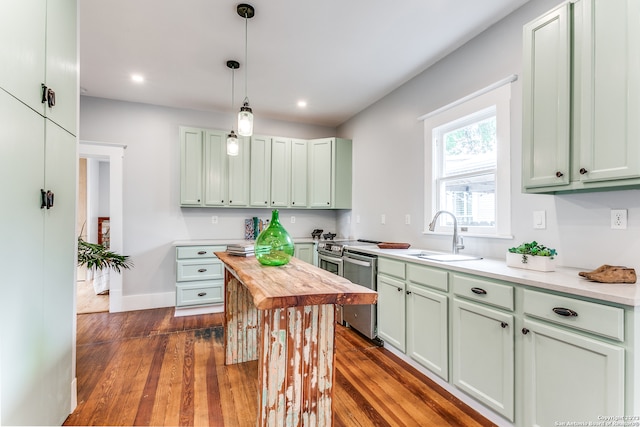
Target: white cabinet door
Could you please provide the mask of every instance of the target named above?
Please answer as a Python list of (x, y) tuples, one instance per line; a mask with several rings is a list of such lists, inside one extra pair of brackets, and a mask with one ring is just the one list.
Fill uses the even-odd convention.
[(378, 293), (377, 313), (378, 327), (378, 336), (386, 342), (404, 352), (405, 348), (405, 283), (382, 275), (378, 275), (377, 289)]
[(428, 290), (421, 286), (409, 284), (406, 302), (407, 308), (407, 344), (409, 356), (445, 380), (448, 380), (448, 341), (448, 296)]
[(50, 108), (45, 106), (46, 116), (72, 134), (77, 135), (78, 81), (77, 26), (77, 9), (76, 0), (47, 0), (46, 53), (46, 85), (55, 91), (55, 106)]
[(181, 155), (180, 174), (180, 202), (181, 206), (200, 206), (202, 202), (203, 168), (203, 135), (200, 129), (180, 127), (180, 149)]
[(561, 420), (566, 421), (571, 420), (598, 423), (600, 416), (625, 414), (624, 401), (625, 362), (623, 349), (600, 341), (537, 322), (524, 319), (524, 335), (524, 393), (523, 397), (525, 426), (549, 426)]
[(524, 26), (523, 32), (524, 44), (523, 85), (523, 187), (528, 188), (568, 185), (570, 180), (571, 94), (571, 39), (570, 4), (566, 3), (538, 19)]
[(271, 206), (276, 207), (288, 207), (290, 198), (291, 164), (291, 140), (286, 138), (276, 137), (272, 139), (271, 150)]
[(250, 180), (250, 194), (251, 206), (260, 207), (269, 207), (271, 199), (271, 154), (272, 138), (263, 136), (255, 135), (251, 137), (251, 157), (250, 161), (251, 165)]
[(308, 150), (309, 148), (309, 173), (308, 177), (309, 181), (309, 206), (315, 208), (331, 208), (332, 166), (332, 162), (334, 146), (334, 138), (324, 138), (321, 139), (309, 141)]
[(3, 10), (0, 14), (0, 65), (0, 87), (25, 103), (34, 110), (44, 114), (44, 108), (41, 101), (42, 95), (41, 84), (45, 83), (46, 41), (46, 0), (3, 0), (2, 5)]
[(228, 172), (228, 206), (249, 206), (249, 196), (250, 192), (249, 188), (250, 174), (250, 141), (248, 137), (239, 137), (239, 154), (236, 156), (227, 156)]
[(575, 107), (577, 111), (574, 141), (579, 145), (575, 153), (580, 153), (572, 172), (578, 181), (591, 182), (640, 177), (640, 90), (640, 3), (636, 1), (585, 0), (575, 3), (576, 36), (575, 87), (581, 98), (577, 100)]
[(307, 182), (308, 160), (307, 141), (304, 140), (292, 139), (291, 156), (291, 207), (302, 208), (307, 207)]
[[(227, 165), (226, 142), (226, 133), (219, 131), (205, 131), (202, 152), (203, 160), (200, 167), (203, 168), (203, 184), (200, 184), (204, 189), (203, 197), (205, 206), (223, 206), (227, 203), (228, 193), (228, 178)], [(192, 187), (190, 190), (196, 192)]]
[(514, 324), (512, 315), (484, 306), (455, 298), (453, 302), (452, 363), (453, 384), (492, 409), (510, 420), (514, 421)]

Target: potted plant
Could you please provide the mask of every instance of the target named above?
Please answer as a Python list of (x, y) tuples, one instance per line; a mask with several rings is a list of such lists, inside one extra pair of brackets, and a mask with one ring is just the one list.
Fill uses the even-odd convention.
[(535, 241), (528, 243), (524, 243), (519, 246), (508, 249), (506, 260), (508, 266), (539, 271), (554, 271), (555, 267), (555, 257), (557, 253), (556, 249), (549, 248)]
[(80, 235), (78, 238), (78, 253), (77, 258), (78, 266), (84, 266), (93, 273), (93, 284), (96, 294), (104, 294), (108, 293), (109, 289), (108, 283), (109, 279), (109, 270), (112, 269), (119, 273), (124, 269), (128, 269), (133, 267), (133, 263), (129, 260), (129, 256), (119, 254), (112, 251), (100, 244), (87, 242)]

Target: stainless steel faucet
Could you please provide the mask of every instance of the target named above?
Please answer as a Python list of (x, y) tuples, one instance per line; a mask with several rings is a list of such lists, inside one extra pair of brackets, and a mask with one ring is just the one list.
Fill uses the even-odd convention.
[(429, 231), (434, 231), (436, 224), (437, 218), (442, 214), (446, 214), (450, 215), (453, 219), (453, 232), (452, 253), (457, 254), (460, 249), (464, 249), (463, 239), (462, 236), (458, 236), (458, 231), (457, 220), (454, 214), (448, 211), (442, 210), (436, 213), (428, 227)]

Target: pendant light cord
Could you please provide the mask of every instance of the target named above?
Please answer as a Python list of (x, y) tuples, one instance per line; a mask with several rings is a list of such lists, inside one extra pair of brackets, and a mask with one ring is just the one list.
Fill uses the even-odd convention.
[(245, 11), (245, 103), (248, 99), (248, 78), (247, 80), (248, 72), (248, 18), (247, 11)]
[[(231, 104), (232, 112), (234, 109), (234, 98), (235, 78), (235, 68), (232, 68), (232, 89), (231, 100)], [(233, 117), (231, 129), (233, 131), (234, 126), (235, 122), (235, 116), (231, 116)]]

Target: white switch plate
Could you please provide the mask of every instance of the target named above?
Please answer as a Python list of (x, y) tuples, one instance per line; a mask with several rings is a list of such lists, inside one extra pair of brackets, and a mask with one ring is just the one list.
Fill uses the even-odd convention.
[(218, 224), (218, 216), (212, 216), (211, 219), (211, 223), (214, 224)]
[(627, 209), (611, 209), (611, 229), (627, 229)]
[(293, 225), (296, 221), (296, 220), (295, 216), (291, 216), (290, 221)]
[(383, 214), (381, 216), (381, 224), (383, 224), (383, 226), (386, 222), (386, 216), (387, 215)]
[(534, 211), (533, 214), (533, 228), (536, 229), (546, 229), (546, 211), (542, 210), (543, 211)]
[(406, 214), (405, 217), (405, 223), (406, 225), (410, 225), (411, 221), (410, 214)]
[(358, 225), (361, 221), (360, 215), (357, 215), (356, 218), (356, 222)]

